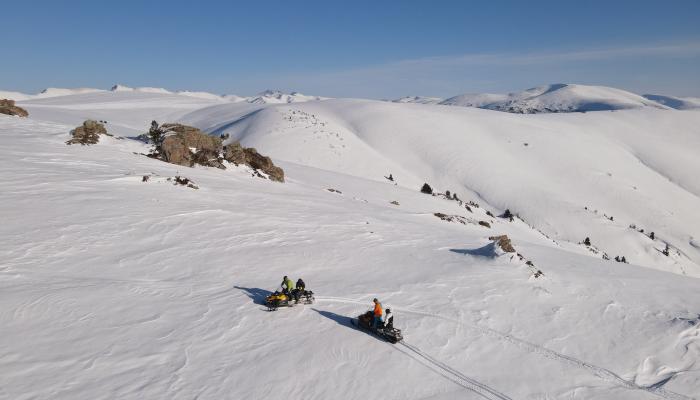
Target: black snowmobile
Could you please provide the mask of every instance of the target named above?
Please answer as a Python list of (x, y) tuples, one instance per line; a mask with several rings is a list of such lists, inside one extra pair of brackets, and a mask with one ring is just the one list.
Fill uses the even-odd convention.
[(393, 344), (397, 343), (403, 339), (401, 332), (401, 330), (393, 327), (393, 320), (388, 326), (381, 322), (376, 329), (372, 327), (374, 316), (373, 311), (370, 310), (354, 319), (351, 319), (352, 324), (356, 326), (362, 330), (370, 332)]
[(277, 291), (266, 297), (265, 303), (268, 307), (268, 311), (274, 311), (281, 307), (291, 307), (296, 304), (312, 304), (315, 299), (312, 291), (306, 290), (294, 290), (291, 294)]

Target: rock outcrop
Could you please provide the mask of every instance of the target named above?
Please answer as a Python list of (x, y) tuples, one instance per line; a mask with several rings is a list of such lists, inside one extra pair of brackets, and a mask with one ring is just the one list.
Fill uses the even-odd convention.
[(28, 117), (28, 112), (24, 109), (15, 105), (15, 101), (8, 99), (0, 99), (0, 114), (4, 114), (13, 116)]
[(513, 246), (512, 245), (510, 238), (506, 235), (501, 235), (499, 236), (493, 236), (489, 237), (489, 240), (493, 240), (497, 246), (501, 248), (504, 252), (510, 253), (514, 253), (516, 252)]
[(284, 171), (279, 167), (275, 166), (270, 157), (264, 156), (257, 152), (256, 148), (244, 148), (238, 142), (224, 146), (224, 159), (237, 165), (244, 164), (267, 175), (272, 180), (280, 182), (284, 182)]
[(222, 147), (222, 143), (220, 138), (208, 135), (196, 128), (180, 124), (163, 124), (161, 127), (165, 133), (166, 137), (164, 138), (160, 147), (162, 159), (167, 162), (190, 167), (196, 164), (221, 168), (225, 168), (221, 162), (220, 152)]
[(237, 142), (223, 146), (221, 137), (211, 136), (194, 127), (180, 124), (163, 124), (160, 128), (164, 131), (165, 137), (156, 156), (169, 163), (191, 167), (195, 165), (200, 165), (225, 169), (224, 160), (237, 165), (246, 165), (254, 169), (259, 176), (266, 175), (269, 179), (280, 182), (284, 182), (284, 171), (275, 165), (269, 157), (261, 155), (255, 148), (244, 148)]
[(107, 131), (103, 124), (93, 120), (86, 120), (82, 125), (77, 127), (71, 131), (72, 138), (65, 143), (69, 145), (74, 144), (89, 145), (98, 143), (101, 134), (108, 135)]

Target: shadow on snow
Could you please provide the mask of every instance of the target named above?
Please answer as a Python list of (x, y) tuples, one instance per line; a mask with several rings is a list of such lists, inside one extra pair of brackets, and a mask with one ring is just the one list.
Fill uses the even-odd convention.
[(450, 251), (459, 254), (477, 256), (482, 257), (495, 258), (499, 255), (496, 251), (496, 245), (492, 242), (482, 247), (474, 249), (450, 249)]
[(241, 290), (245, 292), (247, 296), (253, 300), (255, 304), (265, 305), (265, 299), (272, 293), (271, 291), (259, 288), (249, 288), (237, 286), (234, 286), (234, 288)]
[(325, 311), (319, 310), (315, 308), (310, 308), (314, 311), (318, 313), (322, 316), (334, 321), (340, 325), (347, 326), (355, 329), (355, 327), (351, 322), (351, 317), (346, 316), (337, 314), (329, 311)]

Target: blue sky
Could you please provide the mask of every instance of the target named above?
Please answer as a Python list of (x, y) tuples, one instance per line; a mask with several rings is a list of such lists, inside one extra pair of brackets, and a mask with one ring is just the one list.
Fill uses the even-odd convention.
[(269, 88), (328, 96), (391, 98), (408, 95), (448, 96), (468, 92), (508, 92), (553, 82), (609, 85), (634, 91), (700, 97), (700, 1), (489, 1), (244, 1), (23, 1), (2, 5), (0, 21), (5, 40), (0, 51), (0, 89), (35, 92), (47, 87), (108, 87), (115, 83), (250, 95)]

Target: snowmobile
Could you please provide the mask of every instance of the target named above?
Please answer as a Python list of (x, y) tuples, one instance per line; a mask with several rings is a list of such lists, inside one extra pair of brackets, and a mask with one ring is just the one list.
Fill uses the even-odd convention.
[(370, 332), (393, 344), (397, 343), (403, 339), (401, 332), (401, 330), (393, 327), (393, 322), (387, 327), (384, 323), (380, 323), (377, 328), (373, 328), (372, 325), (374, 317), (373, 311), (371, 310), (351, 320), (352, 324), (356, 326), (362, 330)]
[(268, 296), (267, 295), (265, 303), (267, 306), (269, 311), (274, 311), (281, 307), (291, 307), (295, 304), (312, 304), (315, 299), (312, 291), (306, 290), (299, 290), (291, 294), (283, 292), (276, 291)]

